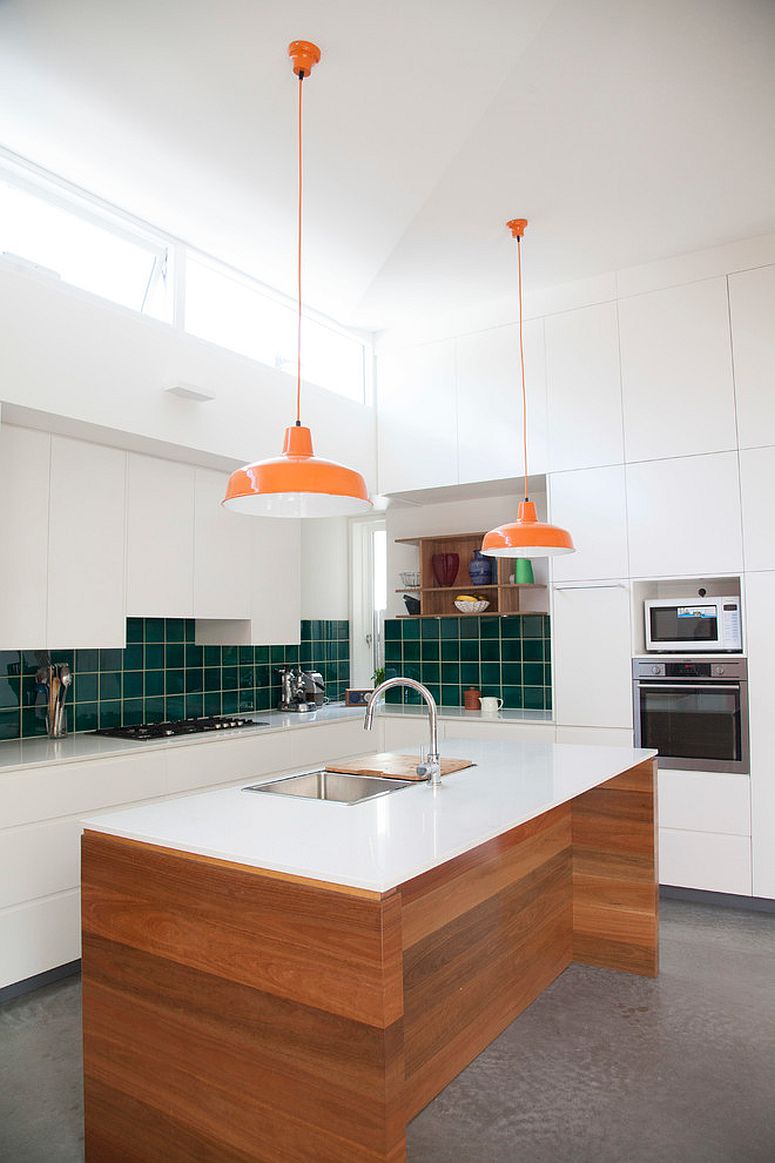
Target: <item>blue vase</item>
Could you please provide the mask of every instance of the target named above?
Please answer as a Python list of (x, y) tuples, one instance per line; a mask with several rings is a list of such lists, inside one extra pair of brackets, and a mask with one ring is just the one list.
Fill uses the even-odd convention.
[(492, 560), (484, 555), (478, 550), (474, 550), (473, 556), (468, 566), (469, 576), (474, 586), (482, 586), (492, 584)]

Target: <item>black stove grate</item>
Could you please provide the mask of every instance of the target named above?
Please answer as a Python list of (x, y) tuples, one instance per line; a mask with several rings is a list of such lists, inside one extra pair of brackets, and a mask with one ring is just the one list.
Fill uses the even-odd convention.
[(141, 741), (246, 727), (269, 727), (268, 723), (238, 716), (206, 716), (202, 717), (101, 729), (92, 733), (101, 736)]

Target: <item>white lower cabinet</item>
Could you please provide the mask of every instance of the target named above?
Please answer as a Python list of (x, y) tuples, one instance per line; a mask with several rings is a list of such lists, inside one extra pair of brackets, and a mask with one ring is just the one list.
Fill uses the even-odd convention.
[(702, 832), (659, 827), (659, 880), (662, 885), (690, 888), (746, 896), (752, 892), (751, 867), (751, 842), (747, 836)]
[(32, 901), (0, 911), (0, 988), (26, 979), (52, 968), (70, 963), (80, 958), (80, 889), (76, 889)]
[(553, 630), (555, 719), (560, 725), (632, 729), (630, 602), (629, 588), (623, 581), (609, 584), (579, 583), (553, 586)]

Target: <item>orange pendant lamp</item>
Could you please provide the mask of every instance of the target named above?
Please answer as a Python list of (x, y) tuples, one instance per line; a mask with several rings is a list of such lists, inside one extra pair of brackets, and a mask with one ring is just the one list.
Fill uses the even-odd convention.
[(282, 454), (278, 457), (249, 464), (231, 473), (222, 505), (232, 510), (256, 516), (293, 517), (321, 517), (355, 515), (368, 511), (372, 506), (364, 479), (356, 470), (314, 455), (311, 430), (301, 424), (302, 250), (302, 84), (320, 58), (320, 49), (308, 41), (293, 41), (288, 49), (298, 81), (298, 207), (297, 230), (297, 380), (295, 425), (286, 428)]
[(522, 433), (524, 480), (524, 499), (519, 503), (516, 521), (497, 527), (484, 535), (481, 553), (494, 557), (517, 558), (527, 558), (553, 556), (574, 552), (575, 548), (570, 534), (560, 527), (538, 520), (535, 504), (529, 499), (527, 443), (527, 402), (523, 334), (523, 309), (521, 243), (527, 223), (527, 219), (513, 219), (506, 224), (516, 241), (517, 251), (519, 341), (519, 352), (522, 398)]

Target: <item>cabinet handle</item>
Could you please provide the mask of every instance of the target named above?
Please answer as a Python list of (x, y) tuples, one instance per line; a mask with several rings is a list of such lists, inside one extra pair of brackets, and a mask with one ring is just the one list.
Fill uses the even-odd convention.
[(740, 691), (740, 684), (697, 684), (688, 679), (686, 684), (654, 683), (646, 683), (636, 682), (637, 690), (672, 691), (683, 691), (687, 693), (693, 693), (697, 691)]
[(557, 591), (574, 590), (612, 589), (617, 588), (628, 589), (624, 582), (613, 582), (611, 583), (571, 584), (556, 584), (552, 587)]

